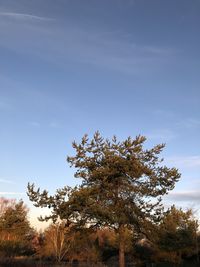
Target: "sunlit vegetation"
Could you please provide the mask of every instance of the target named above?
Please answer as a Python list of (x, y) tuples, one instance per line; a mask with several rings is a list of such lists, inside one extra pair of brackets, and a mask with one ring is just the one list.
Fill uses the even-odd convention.
[(160, 264), (167, 264), (167, 266), (179, 265), (188, 261), (193, 266), (198, 266), (200, 249), (200, 235), (198, 231), (198, 221), (195, 217), (192, 210), (185, 211), (174, 206), (165, 211), (162, 202), (162, 197), (175, 187), (175, 183), (181, 178), (177, 168), (167, 168), (159, 157), (165, 145), (158, 145), (150, 149), (144, 148), (145, 137), (139, 136), (134, 139), (128, 138), (120, 143), (114, 136), (112, 140), (103, 139), (97, 131), (91, 140), (85, 135), (79, 144), (74, 141), (73, 146), (76, 155), (68, 157), (68, 161), (76, 170), (75, 177), (82, 178), (82, 183), (74, 188), (66, 187), (57, 190), (56, 195), (49, 195), (46, 190), (35, 189), (33, 184), (28, 184), (28, 196), (35, 206), (51, 208), (52, 213), (47, 217), (41, 217), (40, 220), (51, 220), (51, 224), (43, 232), (39, 232), (32, 228), (28, 219), (28, 210), (23, 201), (8, 200), (4, 198), (0, 198), (0, 257), (2, 262), (6, 259), (20, 260), (28, 260), (44, 262), (52, 262), (73, 264), (80, 263), (86, 266), (128, 266), (161, 266)]
[[(50, 262), (55, 263), (55, 262), (74, 263), (79, 262), (85, 264), (84, 266), (117, 266), (119, 241), (119, 234), (111, 228), (105, 226), (99, 229), (81, 228), (77, 228), (73, 226), (68, 226), (66, 219), (52, 224), (42, 232), (38, 232), (32, 229), (27, 219), (27, 209), (23, 202), (11, 201), (1, 197), (0, 202), (1, 207), (6, 201), (7, 203), (4, 210), (2, 210), (0, 220), (0, 258), (1, 262), (28, 262), (32, 267), (34, 262), (42, 262), (50, 266)], [(199, 260), (198, 256), (200, 252), (200, 235), (198, 231), (198, 222), (193, 215), (192, 210), (184, 211), (173, 206), (164, 215), (158, 224), (149, 225), (149, 234), (148, 238), (142, 234), (135, 234), (131, 229), (126, 228), (124, 235), (125, 241), (125, 255), (126, 261), (135, 265), (142, 266), (145, 264), (157, 264), (167, 262), (168, 266), (179, 265), (185, 261), (190, 263), (190, 266), (197, 266)]]

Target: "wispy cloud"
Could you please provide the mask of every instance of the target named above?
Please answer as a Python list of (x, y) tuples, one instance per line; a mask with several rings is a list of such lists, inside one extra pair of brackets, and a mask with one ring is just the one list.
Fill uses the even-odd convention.
[(199, 127), (200, 127), (200, 119), (194, 118), (187, 118), (189, 119), (185, 119), (177, 123), (177, 126), (182, 128), (193, 129)]
[[(100, 36), (90, 33), (83, 32), (77, 37), (82, 39), (81, 42), (74, 40), (72, 50), (76, 49), (76, 46), (79, 51), (78, 56), (79, 54), (79, 60), (83, 62), (98, 66), (106, 67), (106, 68), (130, 74), (144, 72), (148, 69), (150, 72), (154, 70), (153, 65), (157, 70), (157, 67), (163, 65), (163, 63), (167, 61), (172, 53), (169, 49), (153, 46), (142, 45), (136, 44), (132, 38), (126, 38), (119, 33), (118, 36), (112, 36), (112, 34), (103, 38)], [(80, 54), (80, 53), (81, 51), (85, 52)]]
[(177, 201), (184, 201), (191, 202), (200, 201), (200, 191), (183, 191), (181, 192), (171, 192), (167, 197), (167, 199)]
[(23, 13), (9, 12), (0, 12), (0, 16), (14, 19), (23, 20), (31, 20), (48, 21), (53, 19), (51, 18), (43, 17), (30, 14)]
[(167, 119), (171, 119), (174, 118), (174, 112), (173, 112), (170, 110), (159, 109), (155, 109), (153, 112), (154, 115), (159, 117)]
[(28, 123), (29, 125), (30, 126), (34, 128), (39, 128), (43, 126), (44, 127), (56, 128), (60, 128), (60, 124), (56, 122), (53, 121), (49, 123), (45, 124), (42, 125), (40, 122), (34, 121), (32, 121)]
[[(18, 27), (18, 25), (10, 25), (6, 24), (7, 29), (5, 32), (5, 27), (1, 30), (5, 36), (5, 37), (0, 40), (1, 45), (14, 49), (21, 53), (29, 53), (55, 64), (66, 66), (66, 62), (72, 61), (97, 67), (126, 74), (144, 75), (144, 73), (149, 75), (153, 72), (158, 71), (169, 62), (174, 55), (174, 51), (167, 47), (138, 44), (132, 34), (128, 36), (122, 32), (110, 31), (109, 34), (107, 29), (92, 28), (69, 20), (67, 24), (57, 20), (52, 27), (49, 22), (42, 25), (32, 25), (23, 24), (23, 27)], [(0, 17), (13, 18), (23, 20), (25, 19), (31, 21), (31, 20), (40, 21), (53, 20), (48, 18), (36, 16), (31, 14), (1, 12)], [(35, 39), (39, 39), (42, 41), (35, 43)], [(55, 57), (51, 57), (53, 53)]]
[(12, 181), (7, 179), (1, 179), (0, 177), (0, 183), (14, 184), (16, 183)]
[(159, 130), (155, 130), (146, 134), (146, 137), (147, 135), (149, 139), (153, 139), (153, 140), (155, 139), (159, 141), (160, 142), (166, 142), (171, 140), (177, 137), (177, 134), (171, 130), (169, 129), (157, 129)]
[(50, 128), (60, 128), (60, 125), (56, 122), (50, 122), (49, 125)]
[(167, 162), (175, 164), (179, 167), (190, 167), (188, 168), (200, 167), (200, 156), (198, 155), (194, 156), (179, 156), (167, 157), (166, 160)]
[(31, 121), (33, 122), (29, 122), (29, 125), (36, 128), (38, 128), (42, 125), (40, 123), (36, 121)]

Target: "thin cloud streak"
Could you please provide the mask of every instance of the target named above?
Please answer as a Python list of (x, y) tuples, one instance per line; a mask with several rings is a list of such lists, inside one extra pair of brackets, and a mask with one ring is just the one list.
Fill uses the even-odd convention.
[[(151, 66), (155, 66), (155, 70), (156, 69), (166, 63), (171, 55), (173, 54), (171, 50), (165, 48), (140, 45), (136, 44), (133, 40), (124, 38), (124, 36), (120, 34), (114, 37), (111, 34), (104, 39), (95, 34), (82, 31), (78, 32), (78, 30), (75, 35), (72, 32), (71, 34), (74, 39), (73, 43), (67, 43), (68, 46), (72, 51), (75, 50), (79, 51), (79, 56), (78, 60), (83, 63), (99, 66), (112, 70), (117, 71), (124, 73), (131, 74), (136, 74), (145, 72), (150, 70), (153, 71)], [(74, 51), (74, 55), (78, 55), (76, 51)]]
[(159, 141), (160, 142), (164, 142), (169, 141), (176, 138), (177, 136), (178, 135), (174, 132), (168, 129), (159, 129), (161, 130), (156, 130), (146, 134), (146, 137), (147, 135), (149, 139), (153, 139), (153, 140), (155, 139)]
[(200, 191), (184, 191), (180, 192), (172, 192), (166, 197), (168, 200), (181, 201), (183, 202), (188, 201), (186, 202), (200, 201)]
[(56, 122), (50, 122), (49, 125), (50, 128), (60, 128), (60, 125)]
[(21, 13), (9, 12), (0, 12), (0, 16), (6, 17), (8, 18), (12, 18), (22, 20), (34, 20), (47, 21), (54, 20), (51, 18), (43, 17), (30, 14)]
[(41, 126), (39, 122), (33, 121), (28, 123), (30, 124), (29, 125), (33, 127), (38, 128)]
[[(126, 34), (120, 32), (116, 33), (115, 31), (108, 34), (106, 31), (97, 29), (85, 28), (81, 25), (64, 25), (57, 21), (53, 27), (48, 24), (43, 25), (43, 27), (36, 25), (23, 28), (13, 25), (5, 33), (3, 28), (2, 31), (6, 38), (0, 40), (0, 44), (21, 53), (30, 53), (35, 56), (59, 65), (65, 66), (67, 62), (72, 61), (76, 63), (86, 64), (126, 74), (130, 74), (141, 75), (153, 72), (158, 71), (167, 64), (169, 64), (176, 51), (167, 47), (138, 44), (136, 43), (133, 35), (127, 37)], [(35, 18), (46, 20), (53, 20), (47, 18), (39, 17), (26, 14), (14, 13), (0, 13), (8, 16), (17, 14), (22, 17), (31, 19)], [(26, 41), (21, 44), (21, 40), (25, 34), (27, 37)], [(36, 44), (34, 42), (38, 38), (43, 41)], [(52, 58), (52, 54), (56, 55)], [(13, 32), (15, 28), (14, 35)]]
[(189, 168), (200, 167), (200, 156), (198, 155), (194, 156), (175, 156), (166, 158), (166, 161), (170, 163), (176, 164), (179, 167), (185, 167), (183, 168), (187, 167)]
[(16, 183), (10, 180), (4, 179), (0, 179), (0, 183), (14, 184)]
[(200, 119), (194, 118), (189, 118), (187, 119), (186, 119), (183, 121), (178, 122), (177, 125), (179, 127), (188, 129), (192, 129), (200, 127)]

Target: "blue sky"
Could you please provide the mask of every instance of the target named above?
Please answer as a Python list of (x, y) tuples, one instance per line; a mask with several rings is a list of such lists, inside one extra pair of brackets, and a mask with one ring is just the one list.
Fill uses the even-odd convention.
[(98, 129), (106, 138), (116, 134), (120, 139), (141, 134), (148, 138), (147, 147), (159, 143), (166, 143), (166, 147), (162, 155), (166, 160), (166, 164), (178, 167), (183, 176), (173, 192), (168, 196), (166, 203), (170, 204), (175, 202), (178, 206), (199, 208), (200, 194), (200, 143), (199, 139), (200, 127), (200, 29), (200, 0), (170, 0), (166, 1), (156, 0), (56, 0), (0, 0), (0, 148), (0, 194), (5, 197), (22, 198), (30, 205), (24, 192), (29, 181), (52, 192), (66, 184), (74, 185), (78, 182), (73, 177), (73, 172), (66, 163), (66, 156), (73, 154), (71, 143), (74, 139), (79, 140), (83, 134), (87, 133), (91, 136)]

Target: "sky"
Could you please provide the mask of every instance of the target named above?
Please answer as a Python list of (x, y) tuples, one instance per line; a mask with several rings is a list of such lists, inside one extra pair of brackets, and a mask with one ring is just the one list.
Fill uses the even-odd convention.
[(72, 140), (78, 141), (86, 132), (90, 138), (97, 129), (105, 138), (110, 138), (115, 134), (121, 141), (129, 136), (143, 135), (147, 137), (146, 146), (150, 147), (159, 143), (167, 143), (162, 155), (167, 166), (176, 166), (182, 175), (174, 190), (165, 199), (166, 207), (174, 203), (179, 207), (192, 208), (198, 212), (200, 208), (200, 103), (200, 0), (83, 0), (0, 0), (0, 173), (0, 195), (9, 198), (23, 199), (30, 208), (32, 221), (36, 222), (36, 215), (42, 212), (33, 208), (26, 195), (27, 182), (31, 182), (53, 194), (57, 188), (67, 185), (73, 186), (79, 182), (73, 176), (74, 170), (70, 168), (66, 161), (67, 155), (73, 155)]

